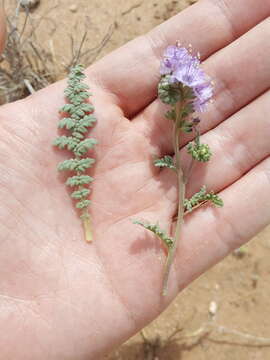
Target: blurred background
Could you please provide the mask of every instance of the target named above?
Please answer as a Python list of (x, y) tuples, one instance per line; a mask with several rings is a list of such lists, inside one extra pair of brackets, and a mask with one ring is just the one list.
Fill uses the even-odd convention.
[[(270, 228), (267, 228), (247, 245), (237, 250), (185, 289), (164, 313), (156, 320), (118, 349), (106, 357), (106, 360), (196, 360), (265, 360), (270, 359), (270, 319), (268, 315), (270, 306), (270, 265), (269, 261), (270, 247)], [(0, 103), (2, 104), (22, 98), (37, 90), (65, 77), (71, 66), (78, 62), (88, 66), (106, 54), (130, 40), (144, 33), (196, 2), (196, 0), (75, 0), (7, 0), (3, 2), (7, 20), (7, 38), (5, 50), (0, 59)], [(142, 302), (145, 297), (140, 293)]]

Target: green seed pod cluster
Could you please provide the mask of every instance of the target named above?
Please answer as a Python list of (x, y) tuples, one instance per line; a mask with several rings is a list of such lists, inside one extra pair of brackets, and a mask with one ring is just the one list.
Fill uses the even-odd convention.
[(187, 147), (187, 151), (192, 157), (194, 159), (200, 162), (206, 162), (210, 160), (212, 154), (210, 149), (208, 145), (207, 144), (189, 143)]
[(89, 150), (97, 144), (97, 140), (93, 138), (86, 138), (87, 133), (97, 120), (93, 114), (94, 109), (93, 105), (87, 102), (90, 96), (89, 88), (87, 84), (82, 82), (85, 77), (83, 65), (77, 65), (71, 69), (68, 80), (68, 86), (64, 92), (68, 102), (60, 109), (60, 113), (67, 115), (61, 119), (58, 126), (61, 129), (65, 130), (66, 134), (58, 137), (54, 140), (53, 145), (61, 149), (67, 149), (73, 153), (73, 158), (61, 162), (58, 166), (58, 171), (64, 171), (73, 172), (73, 175), (67, 179), (66, 184), (74, 190), (70, 195), (76, 202), (76, 208), (81, 209), (81, 216), (83, 220), (89, 219), (88, 208), (90, 201), (88, 197), (90, 193), (89, 185), (93, 180), (93, 178), (84, 174), (94, 163), (94, 159), (86, 156)]

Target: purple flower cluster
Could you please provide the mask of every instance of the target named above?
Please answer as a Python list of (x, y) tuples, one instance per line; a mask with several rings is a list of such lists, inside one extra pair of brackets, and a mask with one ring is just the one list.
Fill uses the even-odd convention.
[(195, 111), (200, 112), (205, 111), (207, 104), (213, 95), (213, 87), (211, 81), (200, 66), (200, 61), (197, 56), (192, 56), (187, 49), (176, 45), (177, 46), (168, 46), (164, 53), (164, 57), (161, 62), (160, 71), (161, 75), (170, 75), (170, 83), (175, 83), (179, 82), (188, 87), (192, 89), (194, 97), (193, 103)]

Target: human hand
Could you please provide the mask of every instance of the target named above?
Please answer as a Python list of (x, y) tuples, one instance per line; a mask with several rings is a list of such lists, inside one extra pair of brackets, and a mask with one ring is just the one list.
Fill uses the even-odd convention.
[[(0, 346), (3, 359), (29, 360), (96, 359), (133, 334), (158, 315), (181, 289), (236, 247), (248, 240), (270, 221), (269, 204), (270, 153), (269, 137), (270, 123), (268, 117), (269, 99), (270, 47), (266, 40), (269, 36), (270, 0), (262, 1), (255, 6), (253, 0), (217, 1), (205, 0), (189, 8), (143, 37), (134, 40), (90, 67), (87, 74), (98, 121), (91, 133), (100, 142), (96, 149), (91, 211), (94, 228), (94, 242), (89, 245), (84, 242), (80, 221), (76, 216), (69, 197), (56, 171), (57, 162), (67, 157), (51, 147), (58, 123), (58, 109), (63, 105), (65, 82), (59, 82), (24, 100), (0, 108), (1, 135), (0, 148), (0, 188), (1, 194), (0, 241), (0, 319), (1, 329)], [(141, 228), (132, 224), (132, 218), (163, 219), (162, 227), (170, 227), (176, 210), (177, 196), (174, 177), (167, 171), (154, 168), (152, 164), (153, 157), (172, 153), (170, 122), (164, 118), (165, 107), (156, 98), (156, 88), (159, 78), (159, 61), (165, 47), (178, 39), (190, 43), (201, 53), (206, 71), (216, 82), (215, 101), (203, 117), (201, 129), (214, 154), (209, 164), (196, 167), (188, 191), (188, 197), (197, 191), (202, 181), (210, 189), (219, 192), (225, 203), (224, 208), (217, 210), (211, 207), (200, 209), (187, 218), (173, 271), (170, 277), (168, 297), (160, 297), (165, 254), (157, 240)], [(185, 138), (182, 146), (191, 138)]]

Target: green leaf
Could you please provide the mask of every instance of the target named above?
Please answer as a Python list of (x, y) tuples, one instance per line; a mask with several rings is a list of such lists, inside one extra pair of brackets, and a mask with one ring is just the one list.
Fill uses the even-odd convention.
[(184, 86), (183, 91), (184, 89), (184, 95), (185, 99), (193, 99), (197, 97), (195, 95), (193, 89), (188, 86)]
[(189, 199), (185, 199), (184, 201), (184, 205), (186, 212), (190, 212), (192, 211), (194, 207), (198, 206), (199, 204), (203, 202), (208, 201), (212, 202), (215, 206), (220, 207), (224, 206), (223, 205), (223, 201), (218, 195), (211, 191), (212, 192), (207, 192), (206, 188), (204, 185), (200, 190), (200, 191), (196, 193)]
[(74, 105), (72, 104), (66, 104), (60, 108), (60, 112), (64, 112), (73, 114), (72, 113), (73, 108), (74, 110)]
[(72, 137), (68, 137), (69, 139), (69, 141), (67, 145), (67, 149), (73, 151), (77, 146), (80, 140), (75, 138), (71, 136)]
[(81, 201), (76, 204), (76, 208), (80, 209), (85, 208), (89, 206), (91, 202), (90, 200), (83, 200)]
[[(73, 90), (76, 92), (79, 92), (84, 91), (89, 89), (89, 86), (87, 84), (83, 83), (79, 83), (78, 85), (74, 86)], [(88, 93), (89, 95), (89, 92)]]
[(53, 141), (53, 145), (56, 146), (61, 149), (67, 148), (67, 149), (72, 151), (77, 147), (80, 140), (75, 138), (71, 136), (60, 136)]
[(64, 171), (68, 170), (71, 171), (75, 170), (75, 169), (77, 165), (78, 160), (76, 159), (68, 159), (70, 160), (65, 160), (62, 162), (58, 164), (58, 170), (60, 171)]
[(72, 114), (76, 115), (80, 117), (84, 116), (85, 114), (86, 113), (82, 110), (80, 105), (76, 105), (78, 106), (74, 106), (74, 111), (73, 109)]
[(181, 125), (181, 130), (186, 133), (189, 133), (193, 131), (193, 126), (194, 126), (193, 122), (188, 121), (184, 120), (181, 124), (180, 127)]
[(182, 111), (182, 117), (187, 117), (189, 115), (194, 112), (194, 107), (193, 103), (188, 103), (188, 105), (187, 103)]
[(93, 138), (89, 138), (82, 141), (78, 144), (74, 150), (74, 154), (78, 156), (81, 156), (85, 154), (88, 150), (92, 148), (97, 144), (97, 140)]
[(89, 158), (83, 158), (85, 159), (78, 160), (78, 162), (75, 168), (76, 171), (78, 171), (82, 172), (89, 168), (95, 163), (95, 159)]
[(94, 109), (93, 105), (92, 105), (88, 103), (83, 103), (80, 105), (80, 109), (84, 111), (85, 112), (92, 112)]
[(181, 93), (182, 85), (179, 83), (171, 83), (170, 78), (172, 77), (169, 75), (164, 75), (166, 76), (162, 76), (158, 85), (158, 95), (160, 99), (163, 103), (172, 105), (177, 103), (177, 102), (181, 100)]
[(63, 149), (68, 146), (71, 142), (72, 138), (69, 136), (68, 136), (62, 135), (64, 136), (59, 136), (53, 141), (53, 145), (58, 147), (59, 149)]
[(77, 76), (80, 75), (84, 75), (85, 77), (84, 72), (85, 68), (84, 67), (82, 64), (79, 64), (75, 65), (75, 66), (71, 68), (70, 74), (73, 75)]
[(72, 136), (76, 138), (77, 139), (81, 140), (84, 139), (84, 134), (83, 136), (80, 132), (76, 131), (73, 131), (72, 134)]
[(77, 106), (81, 105), (82, 103), (83, 105), (83, 101), (89, 98), (89, 96), (88, 92), (80, 92), (79, 94), (75, 94), (73, 93), (67, 96), (71, 103)]
[[(83, 117), (86, 113), (91, 112), (95, 109), (94, 108), (93, 105), (85, 103), (77, 103), (76, 105), (74, 104), (65, 104), (60, 110), (60, 112), (64, 112), (81, 117)], [(78, 95), (73, 95), (72, 97), (71, 94), (69, 98), (73, 99), (74, 98), (75, 100), (79, 98), (75, 97)]]
[(62, 118), (59, 122), (59, 123), (58, 127), (61, 128), (65, 128), (69, 130), (74, 128), (74, 127), (76, 123), (74, 119), (65, 117), (66, 118)]
[(78, 171), (83, 172), (87, 169), (91, 167), (95, 162), (95, 160), (91, 158), (84, 158), (82, 159), (72, 159), (66, 160), (62, 162), (58, 165), (58, 170), (61, 171), (67, 171), (65, 170), (74, 171)]
[(209, 194), (211, 195), (209, 199), (215, 206), (219, 207), (223, 207), (224, 203), (222, 199), (216, 194), (212, 193)]
[(85, 115), (83, 118), (78, 121), (77, 127), (77, 131), (83, 133), (87, 132), (89, 127), (92, 127), (95, 122), (96, 122), (96, 118), (92, 115)]
[(72, 94), (73, 94), (73, 88), (70, 86), (64, 90), (64, 93), (66, 97), (67, 97)]
[[(78, 96), (81, 100), (85, 100), (89, 98), (89, 92), (85, 91), (81, 91)], [(93, 110), (93, 105), (92, 108)]]
[(68, 85), (69, 85), (65, 90), (64, 92), (66, 95), (75, 94), (73, 95), (78, 94), (82, 92), (87, 92), (89, 96), (91, 94), (87, 91), (89, 88), (89, 86), (87, 84), (80, 82), (72, 80), (68, 80)]
[(158, 167), (164, 167), (172, 169), (176, 171), (176, 167), (175, 167), (173, 158), (171, 156), (167, 155), (162, 158), (154, 160), (154, 165)]
[[(83, 65), (77, 65), (71, 69), (68, 80), (68, 85), (64, 92), (67, 99), (68, 103), (61, 107), (60, 112), (69, 113), (59, 121), (59, 128), (69, 130), (70, 134), (69, 136), (61, 136), (54, 140), (54, 145), (62, 149), (66, 148), (73, 151), (76, 157), (61, 162), (58, 166), (58, 171), (71, 171), (75, 172), (75, 175), (68, 178), (66, 184), (71, 187), (75, 187), (72, 192), (71, 197), (78, 200), (76, 207), (80, 209), (86, 208), (91, 203), (87, 198), (90, 193), (89, 188), (82, 186), (90, 184), (93, 180), (93, 178), (87, 175), (83, 175), (84, 172), (94, 164), (95, 160), (91, 158), (81, 158), (84, 154), (98, 142), (94, 139), (85, 139), (84, 133), (88, 132), (88, 128), (96, 122), (96, 118), (91, 114), (94, 110), (93, 105), (87, 102), (90, 95), (89, 86), (81, 81), (85, 78), (84, 69)], [(83, 212), (82, 212), (84, 217), (89, 216)]]
[(75, 191), (71, 194), (71, 197), (77, 199), (81, 199), (87, 197), (89, 195), (90, 191), (89, 189), (83, 188), (83, 189)]
[(93, 181), (93, 178), (87, 175), (78, 175), (80, 176), (75, 176), (68, 178), (67, 182), (66, 180), (66, 185), (71, 186), (71, 187), (76, 186), (88, 184)]
[(138, 220), (133, 220), (133, 224), (137, 224), (152, 232), (157, 236), (160, 238), (167, 248), (168, 248), (172, 247), (173, 243), (173, 239), (166, 234), (166, 232), (159, 227), (158, 223), (156, 224), (150, 224), (150, 223)]
[(171, 109), (173, 110), (169, 110), (165, 113), (165, 117), (170, 120), (174, 120), (175, 122), (176, 118), (176, 113), (175, 109)]
[(184, 206), (187, 212), (191, 212), (193, 208), (193, 207), (197, 206), (200, 202), (202, 202), (206, 200), (207, 191), (205, 186), (202, 186), (199, 192), (195, 193), (190, 199), (185, 199), (184, 202)]

